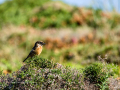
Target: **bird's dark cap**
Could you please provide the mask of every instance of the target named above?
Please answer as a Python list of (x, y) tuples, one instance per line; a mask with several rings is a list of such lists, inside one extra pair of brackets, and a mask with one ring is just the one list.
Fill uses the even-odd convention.
[(42, 41), (38, 41), (34, 44), (39, 44), (44, 45), (46, 44)]

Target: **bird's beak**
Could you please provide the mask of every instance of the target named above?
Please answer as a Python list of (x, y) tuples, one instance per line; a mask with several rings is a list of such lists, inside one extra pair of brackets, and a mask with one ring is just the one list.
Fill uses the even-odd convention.
[(42, 43), (42, 45), (45, 45), (47, 43)]

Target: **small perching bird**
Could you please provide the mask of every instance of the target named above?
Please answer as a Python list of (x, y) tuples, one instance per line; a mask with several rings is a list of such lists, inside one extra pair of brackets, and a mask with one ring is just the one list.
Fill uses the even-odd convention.
[(46, 44), (45, 43), (41, 41), (37, 41), (34, 46), (25, 60), (22, 61), (25, 62), (30, 56), (31, 58), (36, 55), (40, 55), (40, 54), (42, 51), (42, 46)]

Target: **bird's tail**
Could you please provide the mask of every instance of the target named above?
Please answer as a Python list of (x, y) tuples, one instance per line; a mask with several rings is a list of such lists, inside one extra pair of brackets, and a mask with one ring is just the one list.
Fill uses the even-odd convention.
[(25, 62), (26, 61), (28, 57), (27, 58), (22, 61)]

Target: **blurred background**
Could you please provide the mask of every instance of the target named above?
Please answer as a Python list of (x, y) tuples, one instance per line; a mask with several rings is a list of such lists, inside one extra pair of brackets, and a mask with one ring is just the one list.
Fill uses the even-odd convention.
[(32, 0), (0, 0), (0, 56), (0, 68), (5, 74), (13, 72), (19, 69), (23, 65), (23, 61), (31, 50), (35, 42), (39, 40), (46, 42), (46, 44), (43, 49), (43, 51), (40, 56), (40, 57), (52, 60), (54, 61), (73, 68), (83, 68), (90, 64), (102, 60), (99, 58), (102, 58), (111, 65), (114, 64), (119, 68), (119, 74), (120, 72), (120, 17), (120, 6), (119, 8), (120, 0), (36, 0), (38, 1)]

